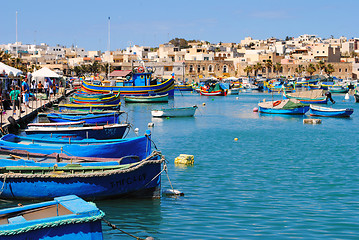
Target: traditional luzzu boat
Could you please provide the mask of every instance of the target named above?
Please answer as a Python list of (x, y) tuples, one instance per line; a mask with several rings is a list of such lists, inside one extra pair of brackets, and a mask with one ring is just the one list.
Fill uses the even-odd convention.
[(115, 111), (109, 111), (111, 112), (106, 112), (100, 113), (102, 112), (90, 113), (51, 113), (47, 114), (47, 118), (48, 118), (50, 122), (66, 122), (81, 121), (85, 121), (86, 124), (110, 124), (117, 123), (119, 122), (119, 118), (122, 113), (123, 112)]
[(199, 107), (195, 106), (191, 106), (193, 107), (174, 108), (165, 108), (156, 110), (152, 110), (151, 113), (153, 117), (193, 117), (197, 108)]
[(336, 85), (332, 85), (334, 86), (329, 86), (328, 89), (329, 92), (334, 93), (347, 93), (349, 90), (349, 88), (344, 86)]
[(122, 139), (127, 129), (129, 129), (129, 124), (106, 124), (108, 125), (94, 126), (70, 127), (32, 127), (25, 129), (26, 135), (36, 135), (43, 134), (47, 135), (52, 136), (52, 134), (57, 134), (63, 137), (66, 137), (66, 135), (73, 135), (80, 138), (85, 139), (91, 138), (99, 140), (112, 139)]
[(166, 94), (164, 95), (144, 96), (124, 96), (124, 101), (127, 103), (159, 103), (168, 102), (169, 100), (168, 94)]
[(350, 117), (350, 115), (355, 111), (351, 108), (337, 109), (333, 108), (323, 107), (312, 105), (310, 105), (310, 115), (312, 116), (331, 117)]
[(313, 90), (305, 91), (290, 93), (284, 92), (284, 96), (289, 99), (294, 99), (298, 100), (303, 103), (310, 104), (326, 104), (328, 100), (328, 97), (324, 95), (324, 91), (320, 89), (316, 90)]
[(207, 96), (226, 96), (227, 94), (227, 89), (223, 88), (220, 83), (217, 83), (213, 86), (214, 85), (210, 86), (201, 87), (200, 91), (200, 95)]
[(121, 103), (117, 103), (119, 104), (113, 104), (109, 105), (103, 104), (60, 104), (58, 107), (58, 108), (60, 112), (75, 111), (91, 111), (89, 112), (98, 111), (116, 110), (120, 110)]
[(71, 156), (86, 157), (111, 158), (119, 158), (132, 155), (137, 156), (141, 159), (146, 158), (151, 152), (151, 145), (150, 132), (148, 131), (145, 136), (123, 139), (111, 139), (107, 140), (85, 139), (80, 140), (70, 139), (74, 136), (70, 136), (67, 138), (61, 138), (55, 137), (51, 138), (47, 136), (33, 137), (28, 136), (26, 137), (8, 134), (0, 138), (0, 153), (2, 149), (7, 150), (25, 150), (31, 152), (45, 154), (59, 153), (64, 153)]
[(27, 125), (29, 129), (33, 128), (44, 127), (58, 128), (63, 127), (83, 127), (85, 123), (85, 121), (76, 121), (74, 122), (66, 122), (56, 123), (58, 122), (50, 123), (30, 123)]
[(126, 164), (120, 164), (116, 161), (105, 162), (59, 163), (51, 163), (35, 162), (31, 160), (14, 160), (0, 159), (0, 179), (3, 183), (2, 192), (0, 198), (7, 199), (48, 199), (64, 195), (75, 194), (80, 197), (92, 200), (125, 197), (160, 198), (161, 166), (165, 160), (160, 152), (154, 152), (138, 162)]
[(58, 197), (51, 201), (37, 203), (23, 206), (1, 209), (0, 212), (0, 239), (7, 240), (32, 239), (50, 239), (65, 240), (70, 239), (75, 240), (92, 239), (103, 240), (101, 220), (105, 214), (92, 203), (87, 202), (80, 198), (74, 195), (68, 195), (66, 196)]
[(138, 67), (133, 70), (130, 77), (126, 80), (121, 82), (116, 82), (116, 86), (110, 86), (96, 85), (89, 83), (85, 81), (82, 82), (82, 90), (86, 92), (93, 93), (107, 93), (111, 92), (115, 93), (119, 93), (123, 96), (147, 96), (155, 94), (163, 95), (167, 93), (170, 97), (174, 96), (175, 79), (171, 78), (161, 83), (157, 83), (157, 81), (152, 79), (151, 78), (153, 71), (148, 68)]
[(114, 105), (119, 103), (120, 101), (120, 93), (116, 94), (118, 95), (113, 94), (113, 96), (107, 97), (87, 97), (77, 96), (75, 95), (71, 98), (70, 99), (71, 102), (78, 104), (95, 104), (100, 105), (98, 104), (110, 105)]
[(191, 84), (175, 84), (175, 91), (192, 91), (193, 89)]
[(305, 104), (302, 103), (297, 100), (293, 99), (284, 99), (286, 100), (270, 101), (261, 102), (258, 104), (259, 108), (259, 112), (263, 113), (272, 114), (278, 114), (297, 115), (304, 115), (309, 109), (309, 105)]

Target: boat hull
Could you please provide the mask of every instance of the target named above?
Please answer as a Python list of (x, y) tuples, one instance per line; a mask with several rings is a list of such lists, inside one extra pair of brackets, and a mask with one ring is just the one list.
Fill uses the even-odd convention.
[(184, 84), (186, 85), (175, 85), (175, 91), (191, 91), (193, 90), (192, 85), (188, 84)]
[(84, 81), (82, 83), (82, 89), (87, 92), (100, 93), (109, 93), (107, 92), (119, 93), (120, 91), (121, 96), (129, 96), (133, 95), (142, 96), (149, 96), (155, 94), (157, 94), (162, 95), (167, 94), (170, 96), (174, 96), (174, 92), (175, 80), (172, 78), (162, 83), (156, 85), (142, 86), (105, 86), (95, 85), (88, 83)]
[[(148, 160), (138, 163), (132, 167), (119, 171), (114, 171), (111, 173), (105, 173), (82, 174), (76, 174), (68, 175), (54, 174), (46, 176), (39, 174), (17, 174), (9, 178), (4, 174), (0, 174), (0, 181), (5, 182), (3, 191), (0, 197), (4, 199), (50, 199), (54, 197), (73, 194), (85, 199), (92, 200), (125, 197), (156, 198), (160, 198), (160, 188), (161, 178), (160, 176), (162, 160)], [(4, 180), (6, 176), (6, 182)]]
[(152, 110), (151, 113), (153, 117), (193, 117), (197, 108), (197, 106), (193, 106), (195, 107), (181, 108), (162, 109), (156, 110)]
[(309, 110), (309, 106), (307, 106), (291, 109), (282, 109), (268, 108), (260, 107), (259, 105), (259, 112), (269, 114), (278, 114), (295, 115), (303, 115)]
[(113, 110), (120, 110), (121, 103), (117, 104), (109, 105), (103, 105), (85, 104), (60, 104), (59, 107), (59, 112), (70, 111), (93, 111), (100, 110), (98, 111)]
[(98, 140), (92, 139), (77, 140), (65, 139), (52, 139), (48, 137), (43, 139), (32, 137), (22, 137), (11, 134), (3, 136), (0, 140), (0, 149), (9, 150), (26, 150), (30, 152), (43, 154), (64, 153), (71, 156), (105, 158), (119, 158), (127, 156), (138, 156), (139, 159), (145, 159), (151, 152), (151, 143), (149, 138), (145, 136), (133, 138), (123, 139)]
[(39, 203), (11, 208), (3, 209), (0, 211), (2, 216), (2, 222), (12, 222), (8, 224), (2, 224), (0, 227), (0, 238), (6, 240), (32, 239), (61, 240), (70, 239), (74, 240), (93, 239), (103, 240), (101, 220), (105, 214), (95, 206), (73, 195), (55, 198), (53, 201)]
[(166, 95), (150, 96), (126, 96), (124, 97), (124, 101), (127, 103), (155, 103), (168, 102), (169, 100), (168, 94), (164, 94)]
[(110, 139), (121, 139), (124, 135), (129, 126), (128, 124), (115, 124), (113, 125), (96, 126), (90, 127), (73, 127), (67, 128), (63, 127), (57, 128), (44, 127), (30, 128), (25, 130), (26, 134), (30, 135), (43, 134), (57, 134), (66, 135), (68, 134), (75, 135), (84, 139), (91, 138), (99, 140)]
[(311, 116), (330, 117), (350, 117), (354, 110), (350, 108), (345, 109), (341, 109), (323, 108), (311, 107), (310, 110), (310, 114)]
[(118, 123), (119, 121), (120, 113), (118, 112), (112, 112), (114, 113), (94, 114), (90, 113), (86, 115), (75, 115), (77, 116), (64, 114), (51, 113), (47, 114), (47, 118), (52, 122), (62, 122), (85, 121), (86, 124), (109, 124)]
[(214, 91), (210, 92), (204, 90), (200, 90), (200, 95), (207, 96), (225, 96), (227, 95), (227, 91), (223, 90)]

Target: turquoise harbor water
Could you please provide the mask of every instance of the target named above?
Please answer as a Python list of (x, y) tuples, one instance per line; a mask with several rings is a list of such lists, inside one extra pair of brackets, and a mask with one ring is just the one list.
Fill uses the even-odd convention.
[[(120, 199), (95, 202), (106, 214), (105, 218), (118, 227), (138, 237), (152, 236), (156, 239), (348, 239), (359, 239), (359, 172), (358, 155), (359, 103), (355, 104), (352, 95), (349, 101), (343, 103), (344, 95), (334, 95), (335, 108), (354, 107), (354, 114), (348, 119), (322, 118), (323, 123), (319, 125), (303, 125), (303, 116), (262, 115), (251, 111), (263, 97), (271, 101), (272, 95), (261, 93), (240, 93), (240, 95), (223, 97), (206, 97), (191, 93), (176, 93), (175, 99), (167, 104), (123, 104), (123, 110), (128, 111), (128, 121), (132, 123), (134, 128), (139, 128), (139, 134), (143, 135), (150, 121), (156, 125), (151, 129), (153, 140), (169, 161), (168, 166), (169, 176), (174, 188), (185, 192), (185, 197), (171, 198), (163, 197), (157, 200)], [(198, 105), (199, 107), (194, 118), (153, 119), (149, 110), (174, 105), (178, 107)], [(195, 155), (195, 164), (190, 167), (176, 167), (173, 160), (182, 153)], [(103, 224), (104, 239), (134, 239), (132, 238)], [(162, 189), (170, 188), (166, 174), (162, 174)], [(15, 202), (3, 202), (0, 207), (11, 205)], [(275, 100), (280, 99), (280, 95), (273, 95)]]
[[(188, 93), (181, 94), (177, 93), (173, 103), (156, 105), (136, 104), (126, 104), (123, 109), (129, 112), (129, 121), (140, 130), (138, 134), (143, 134), (149, 122), (154, 122), (155, 126), (152, 130), (153, 140), (168, 160), (169, 176), (174, 188), (184, 192), (186, 196), (177, 198), (162, 198), (158, 200), (114, 200), (97, 202), (98, 206), (106, 212), (106, 218), (122, 229), (140, 237), (152, 236), (156, 239), (287, 239), (291, 238), (314, 239), (357, 239), (359, 235), (359, 177), (358, 152), (359, 104), (354, 103), (353, 97), (347, 102), (343, 102), (345, 95), (334, 95), (335, 108), (354, 107), (354, 114), (348, 119), (322, 118), (322, 125), (303, 125), (303, 116), (262, 115), (251, 111), (263, 97), (271, 101), (272, 95), (260, 93), (241, 93), (237, 96), (217, 97), (206, 97)], [(199, 105), (195, 118), (152, 119), (150, 109), (169, 106), (177, 107)], [(173, 159), (182, 153), (195, 155), (195, 163), (193, 167), (176, 167)], [(103, 236), (107, 239), (133, 239), (105, 226)], [(168, 189), (169, 184), (165, 173), (162, 178), (162, 189)], [(280, 99), (280, 95), (275, 95), (273, 99)]]

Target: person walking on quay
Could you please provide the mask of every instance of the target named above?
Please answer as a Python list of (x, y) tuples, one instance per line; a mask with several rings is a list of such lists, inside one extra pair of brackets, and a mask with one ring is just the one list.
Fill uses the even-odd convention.
[(36, 87), (37, 89), (36, 85), (36, 81), (34, 80), (31, 81), (31, 86), (30, 87), (31, 93), (35, 94), (36, 92)]
[(43, 86), (40, 80), (37, 87), (38, 91), (38, 93), (42, 93), (43, 91)]
[(45, 79), (44, 88), (44, 90), (46, 94), (46, 98), (48, 99), (49, 97), (49, 93), (50, 87), (49, 80), (47, 79)]
[(22, 90), (23, 102), (25, 106), (25, 108), (26, 110), (26, 107), (31, 108), (29, 105), (30, 89), (30, 88), (27, 82), (27, 78), (26, 77), (23, 79), (22, 86)]
[(22, 113), (23, 112), (25, 112), (21, 110), (21, 107), (19, 97), (20, 93), (19, 86), (12, 86), (11, 88), (12, 90), (9, 95), (12, 102), (13, 109), (13, 113), (15, 116), (15, 112), (16, 108)]

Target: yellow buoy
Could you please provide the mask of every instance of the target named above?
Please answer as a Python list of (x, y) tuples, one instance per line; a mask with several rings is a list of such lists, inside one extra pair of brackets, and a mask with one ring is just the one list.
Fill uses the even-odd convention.
[(205, 104), (207, 103), (203, 103), (203, 106), (207, 105)]
[(185, 154), (181, 154), (176, 158), (175, 159), (174, 163), (176, 164), (193, 165), (194, 163), (194, 156), (192, 155)]
[(238, 141), (238, 138), (234, 138), (234, 141)]

